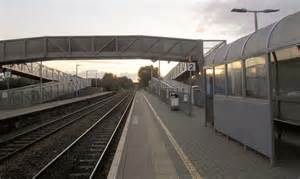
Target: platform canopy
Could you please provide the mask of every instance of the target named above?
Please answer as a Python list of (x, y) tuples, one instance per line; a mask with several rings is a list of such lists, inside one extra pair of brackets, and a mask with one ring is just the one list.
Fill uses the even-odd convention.
[(272, 24), (268, 26), (264, 27), (253, 33), (243, 37), (229, 44), (224, 45), (221, 47), (213, 51), (205, 57), (205, 66), (223, 64), (224, 62), (228, 62), (264, 54), (279, 49), (294, 45), (300, 45), (300, 11), (296, 13), (285, 17), (279, 21)]
[(79, 59), (141, 59), (160, 60), (185, 62), (190, 56), (192, 61), (203, 61), (203, 40), (197, 40), (173, 38), (146, 36), (54, 36), (42, 37), (19, 39), (0, 41), (0, 64), (20, 63), (36, 61)]

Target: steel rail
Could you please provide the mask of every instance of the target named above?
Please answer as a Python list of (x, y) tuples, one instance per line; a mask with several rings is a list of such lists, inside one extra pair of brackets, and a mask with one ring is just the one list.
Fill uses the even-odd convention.
[(120, 127), (121, 124), (126, 116), (127, 113), (129, 109), (131, 104), (132, 104), (134, 97), (134, 95), (133, 95), (126, 107), (126, 108), (121, 117), (115, 129), (106, 146), (104, 150), (98, 160), (89, 178), (90, 179), (92, 179), (94, 177), (97, 170), (104, 157), (107, 153), (108, 149), (112, 142), (115, 137), (115, 136), (117, 132)]
[[(91, 132), (94, 128), (111, 114), (127, 99), (131, 95), (127, 95), (115, 105), (99, 119), (89, 128), (81, 135), (75, 140), (59, 154), (46, 165), (36, 174), (33, 177), (33, 179), (35, 179), (39, 178), (44, 175), (45, 175), (45, 173), (51, 166), (53, 167), (57, 161), (61, 158), (77, 144), (81, 141), (81, 139)], [(98, 164), (99, 160), (97, 162), (97, 168), (98, 166), (100, 164)], [(102, 157), (104, 155), (101, 155), (101, 159)], [(125, 108), (128, 109), (128, 106)], [(95, 170), (94, 168), (93, 171)], [(93, 173), (94, 175), (94, 172)]]
[[(58, 118), (47, 122), (35, 127), (19, 133), (14, 136), (10, 137), (7, 139), (0, 142), (0, 145), (16, 138), (21, 136), (38, 129), (48, 125), (52, 123), (60, 120), (70, 116), (71, 115), (75, 114), (88, 108), (91, 107), (91, 106), (97, 104), (95, 103), (90, 105), (89, 105), (82, 108), (74, 111), (68, 114), (66, 114)], [(110, 97), (111, 97), (113, 96), (109, 96), (105, 97), (98, 100), (104, 100)]]

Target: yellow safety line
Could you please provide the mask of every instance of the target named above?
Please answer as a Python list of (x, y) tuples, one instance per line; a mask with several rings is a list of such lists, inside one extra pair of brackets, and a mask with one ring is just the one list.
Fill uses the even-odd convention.
[(194, 165), (193, 165), (191, 161), (184, 152), (170, 132), (161, 119), (158, 115), (155, 110), (151, 104), (148, 100), (146, 96), (143, 93), (143, 96), (148, 105), (152, 111), (156, 118), (159, 122), (160, 124), (167, 136), (177, 153), (183, 162), (185, 166), (189, 172), (192, 178), (195, 179), (201, 179), (203, 178), (198, 172)]

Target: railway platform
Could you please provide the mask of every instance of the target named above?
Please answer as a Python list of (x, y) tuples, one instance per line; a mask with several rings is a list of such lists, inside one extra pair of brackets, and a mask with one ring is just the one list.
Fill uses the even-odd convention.
[(241, 144), (227, 138), (210, 127), (205, 127), (204, 122), (204, 109), (193, 106), (193, 113), (190, 117), (181, 111), (171, 111), (169, 106), (165, 103), (161, 102), (159, 98), (145, 91), (138, 91), (134, 101), (126, 123), (109, 173), (108, 178), (128, 179), (141, 178), (226, 178), (296, 178), (300, 176), (300, 166), (292, 162), (286, 163), (280, 163), (274, 166), (271, 166), (268, 159), (250, 149), (245, 148)]
[(84, 102), (97, 98), (101, 98), (111, 94), (113, 92), (102, 92), (100, 93), (96, 93), (89, 95), (62, 100), (44, 103), (23, 108), (12, 109), (8, 110), (0, 110), (0, 141), (13, 134), (25, 130), (29, 129), (42, 123), (40, 122), (48, 119), (43, 119), (39, 117), (35, 117), (33, 116), (45, 114), (50, 115), (49, 117), (65, 113), (61, 108), (80, 105), (83, 106), (79, 103), (86, 103)]
[(9, 110), (0, 110), (0, 121), (3, 121), (12, 118), (33, 113), (42, 111), (58, 107), (69, 104), (85, 100), (90, 99), (104, 95), (111, 93), (112, 92), (101, 92), (103, 93), (98, 93), (90, 95), (63, 100), (56, 101), (44, 103), (28, 107), (15, 109)]

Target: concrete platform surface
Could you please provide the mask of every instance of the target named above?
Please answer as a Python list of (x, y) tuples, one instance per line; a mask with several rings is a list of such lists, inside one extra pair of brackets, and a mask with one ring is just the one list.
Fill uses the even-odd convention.
[(164, 132), (157, 121), (153, 113), (147, 104), (141, 92), (137, 92), (132, 111), (127, 122), (129, 123), (127, 126), (128, 128), (126, 141), (123, 150), (122, 158), (119, 165), (116, 178), (131, 179), (138, 179), (142, 178), (145, 179), (166, 178), (175, 179), (181, 176), (185, 178), (191, 178), (181, 162), (175, 161), (174, 155), (177, 155), (170, 151), (170, 144), (167, 140), (166, 136), (164, 136)]
[(3, 120), (19, 116), (29, 114), (35, 112), (41, 111), (61, 106), (72, 103), (84, 100), (93, 98), (111, 93), (112, 92), (104, 92), (102, 93), (98, 93), (90, 95), (79, 97), (63, 100), (50, 102), (36, 105), (28, 107), (16, 109), (14, 110), (0, 110), (0, 121)]
[(293, 162), (271, 166), (269, 160), (253, 151), (245, 149), (243, 146), (236, 142), (228, 139), (219, 133), (215, 132), (212, 128), (204, 126), (204, 109), (193, 107), (193, 116), (187, 116), (183, 111), (171, 111), (168, 105), (160, 101), (159, 98), (144, 91), (137, 92), (132, 111), (127, 121), (109, 174), (109, 178), (120, 178), (124, 179), (145, 178), (231, 178), (263, 178), (294, 178), (296, 179), (300, 177), (300, 166), (292, 164)]

